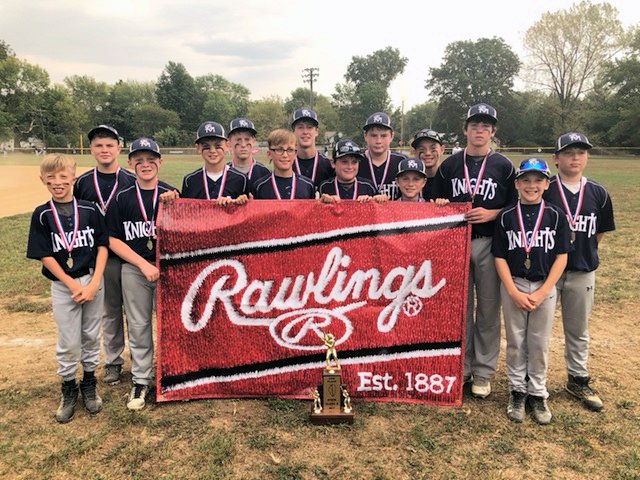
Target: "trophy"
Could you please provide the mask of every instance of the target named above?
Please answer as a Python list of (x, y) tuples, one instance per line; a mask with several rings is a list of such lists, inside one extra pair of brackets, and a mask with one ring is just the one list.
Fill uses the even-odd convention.
[(330, 333), (323, 333), (323, 341), (326, 348), (326, 362), (323, 372), (323, 377), (322, 384), (316, 389), (311, 392), (314, 400), (310, 415), (311, 424), (324, 424), (353, 423), (354, 415), (351, 404), (350, 396), (345, 386), (341, 382), (341, 367), (337, 355), (334, 335)]

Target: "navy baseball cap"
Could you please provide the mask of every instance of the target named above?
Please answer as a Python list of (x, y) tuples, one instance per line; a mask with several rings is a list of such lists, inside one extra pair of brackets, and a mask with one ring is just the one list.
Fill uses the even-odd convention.
[(390, 117), (386, 113), (382, 112), (376, 112), (368, 117), (366, 123), (363, 128), (364, 131), (366, 131), (373, 127), (380, 127), (387, 128), (393, 130)]
[(528, 173), (533, 172), (541, 174), (547, 178), (550, 178), (551, 174), (547, 164), (544, 160), (537, 158), (533, 157), (522, 161), (518, 168), (516, 170), (515, 177), (516, 179)]
[(348, 138), (340, 139), (334, 146), (333, 151), (333, 159), (335, 160), (345, 156), (352, 155), (356, 157), (360, 160), (364, 159), (365, 157), (360, 147), (352, 140)]
[(587, 150), (591, 149), (592, 145), (584, 134), (577, 132), (572, 132), (561, 135), (558, 139), (555, 146), (555, 154), (567, 148), (572, 146), (581, 148)]
[(159, 157), (161, 156), (160, 149), (157, 143), (153, 139), (142, 137), (144, 138), (139, 138), (133, 141), (130, 145), (128, 157), (130, 158), (133, 154), (139, 151), (149, 151), (154, 153)]
[(90, 142), (95, 137), (98, 132), (105, 132), (108, 136), (113, 138), (117, 140), (119, 139), (119, 134), (115, 128), (105, 124), (100, 124), (89, 131), (87, 135)]
[(250, 132), (254, 136), (256, 136), (257, 132), (254, 125), (252, 121), (248, 119), (243, 117), (239, 117), (232, 120), (230, 124), (228, 135), (237, 130), (245, 130)]
[(416, 133), (413, 140), (411, 144), (412, 148), (416, 148), (420, 141), (423, 139), (433, 140), (443, 146), (443, 141), (441, 135), (437, 132), (431, 129), (423, 129)]
[(404, 158), (399, 164), (398, 171), (396, 177), (405, 172), (417, 172), (426, 177), (426, 171), (424, 163), (420, 160), (415, 158)]
[(224, 128), (220, 123), (212, 121), (206, 121), (199, 126), (197, 131), (196, 140), (195, 140), (197, 144), (201, 139), (208, 137), (213, 137), (220, 138), (225, 140), (227, 139)]
[(469, 122), (473, 117), (478, 117), (478, 120), (485, 120), (495, 125), (498, 121), (497, 117), (497, 113), (495, 108), (485, 103), (480, 103), (470, 107), (467, 113), (467, 117), (466, 121)]
[(306, 120), (310, 121), (317, 126), (319, 125), (317, 113), (309, 108), (301, 108), (294, 111), (292, 117), (291, 127), (293, 128), (297, 122), (302, 120)]

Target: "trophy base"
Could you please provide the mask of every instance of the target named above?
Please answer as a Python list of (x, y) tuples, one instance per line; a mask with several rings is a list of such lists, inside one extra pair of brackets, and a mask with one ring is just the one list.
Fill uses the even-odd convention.
[(311, 409), (309, 416), (310, 422), (315, 425), (349, 424), (353, 424), (354, 420), (354, 412), (346, 413), (342, 412), (332, 413), (314, 413), (312, 404)]

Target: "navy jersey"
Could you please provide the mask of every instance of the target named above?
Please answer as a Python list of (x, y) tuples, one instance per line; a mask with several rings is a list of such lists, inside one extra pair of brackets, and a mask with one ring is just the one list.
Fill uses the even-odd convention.
[(323, 155), (316, 151), (316, 156), (306, 159), (296, 157), (296, 161), (294, 163), (294, 171), (298, 174), (306, 177), (311, 180), (315, 187), (318, 188), (326, 180), (335, 176), (335, 172), (329, 160)]
[(227, 196), (234, 199), (243, 194), (249, 194), (249, 182), (247, 177), (240, 171), (232, 167), (225, 166), (224, 173), (215, 181), (206, 175), (204, 167), (198, 169), (186, 175), (183, 180), (181, 196), (184, 198), (205, 199), (217, 199), (222, 186), (222, 196)]
[[(522, 213), (524, 228), (526, 232), (524, 238), (519, 225), (517, 211), (517, 204), (504, 209), (498, 214), (492, 243), (492, 253), (494, 257), (506, 259), (512, 276), (524, 278), (534, 281), (540, 281), (547, 277), (558, 254), (568, 253), (571, 247), (568, 222), (560, 210), (553, 204), (545, 202), (540, 225), (537, 234), (532, 241), (532, 234), (539, 215), (540, 204), (530, 205), (520, 204)], [(528, 242), (533, 242), (529, 255), (530, 263), (529, 269), (525, 264), (527, 256), (525, 249), (525, 237)]]
[[(367, 180), (360, 178), (356, 178), (352, 183), (344, 183), (336, 181), (336, 177), (324, 181), (319, 188), (319, 194), (338, 195), (341, 199), (350, 200), (355, 200), (359, 196), (363, 195), (374, 196), (378, 193), (373, 185)], [(336, 183), (337, 185), (337, 193), (336, 190)]]
[[(516, 202), (518, 197), (515, 187), (515, 171), (510, 160), (499, 153), (493, 151), (489, 154), (480, 184), (476, 187), (478, 175), (482, 166), (484, 156), (479, 157), (467, 155), (466, 162), (472, 191), (478, 188), (474, 197), (467, 191), (464, 169), (464, 150), (446, 158), (439, 167), (433, 182), (429, 198), (445, 198), (452, 202), (472, 202), (472, 207), (482, 207), (488, 209), (501, 209)], [(495, 220), (485, 223), (472, 225), (472, 236), (493, 236)]]
[(248, 167), (247, 172), (245, 172), (231, 162), (229, 162), (226, 164), (233, 167), (237, 170), (246, 175), (251, 186), (254, 183), (258, 180), (266, 176), (271, 174), (271, 170), (267, 167), (261, 163), (254, 160), (253, 159), (253, 163)]
[[(117, 173), (105, 173), (99, 172), (96, 168), (92, 168), (77, 178), (74, 187), (74, 197), (80, 200), (85, 200), (90, 201), (96, 204), (104, 215), (110, 202), (118, 192), (134, 184), (135, 182), (135, 175), (131, 172), (123, 168), (119, 168)], [(96, 182), (97, 180), (98, 189), (96, 189)]]
[(597, 269), (599, 264), (597, 234), (615, 230), (613, 208), (611, 199), (607, 191), (602, 185), (587, 179), (584, 189), (583, 201), (579, 212), (575, 212), (578, 206), (579, 192), (574, 194), (558, 182), (558, 176), (553, 176), (548, 190), (543, 195), (544, 199), (556, 205), (567, 215), (558, 187), (562, 188), (570, 210), (570, 215), (575, 217), (575, 223), (571, 229), (575, 232), (574, 249), (569, 253), (567, 270), (588, 272)]
[[(154, 207), (153, 202), (154, 190), (139, 189), (147, 218), (146, 222), (141, 210), (138, 199), (136, 184), (118, 193), (114, 201), (107, 212), (106, 221), (109, 235), (119, 239), (129, 246), (134, 252), (151, 262), (155, 261), (156, 234), (155, 229), (155, 221), (157, 217), (159, 198)], [(159, 180), (158, 185), (158, 197), (164, 192), (176, 190), (175, 188)]]
[(389, 152), (388, 159), (379, 166), (374, 165), (367, 151), (365, 155), (365, 160), (361, 161), (358, 172), (358, 176), (371, 182), (378, 191), (380, 193), (388, 195), (391, 200), (395, 199), (399, 197), (399, 191), (395, 182), (395, 178), (397, 174), (400, 161), (405, 157), (398, 154)]
[(422, 192), (422, 197), (426, 200), (431, 200), (436, 198), (432, 196), (433, 186), (433, 182), (434, 184), (435, 177), (428, 177), (427, 176), (425, 185)]
[[(292, 187), (295, 181), (295, 190), (293, 198), (298, 199), (315, 199), (315, 188), (311, 180), (294, 172), (292, 177), (280, 177), (273, 174), (263, 178), (253, 185), (253, 195), (255, 199), (292, 199)], [(275, 184), (277, 192), (273, 189)]]
[[(78, 229), (71, 253), (72, 263), (71, 267), (67, 264), (69, 255), (64, 242), (61, 238), (49, 203), (38, 206), (32, 214), (27, 247), (27, 258), (40, 260), (45, 257), (53, 257), (68, 275), (74, 278), (80, 277), (89, 273), (89, 269), (94, 268), (98, 246), (108, 246), (108, 235), (104, 218), (97, 206), (89, 201), (77, 200), (78, 216)], [(55, 203), (60, 221), (67, 244), (71, 244), (74, 231), (75, 215), (73, 211), (72, 202), (63, 204)], [(43, 266), (42, 274), (50, 280), (58, 280), (50, 271)]]

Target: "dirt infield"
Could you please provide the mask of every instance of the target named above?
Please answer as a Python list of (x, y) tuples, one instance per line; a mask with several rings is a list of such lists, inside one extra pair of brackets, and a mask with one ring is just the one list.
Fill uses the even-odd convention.
[[(33, 211), (35, 207), (47, 201), (50, 197), (49, 193), (39, 180), (39, 166), (19, 166), (11, 165), (9, 166), (0, 166), (0, 217), (4, 217)], [(78, 168), (76, 172), (78, 176), (88, 169), (86, 168)]]

